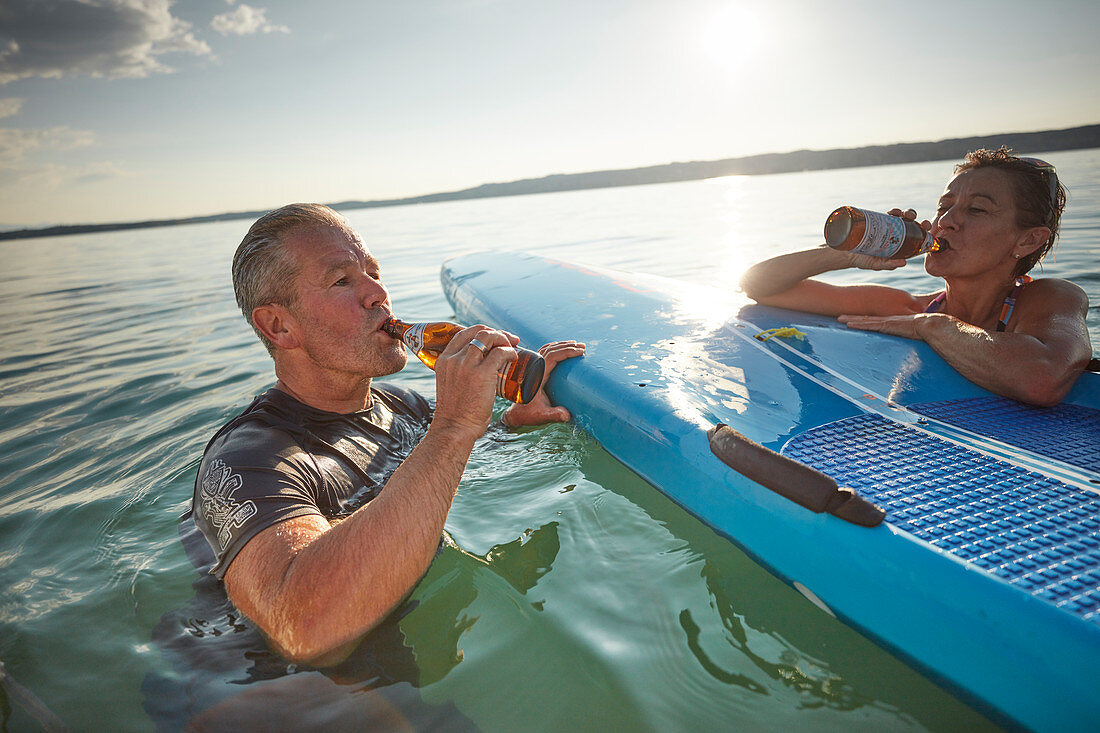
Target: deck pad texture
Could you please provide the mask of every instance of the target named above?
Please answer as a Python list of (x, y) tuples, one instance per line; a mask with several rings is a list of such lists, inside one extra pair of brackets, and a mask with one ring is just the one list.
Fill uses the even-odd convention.
[[(887, 522), (1051, 604), (1100, 625), (1100, 494), (1083, 490), (871, 413), (837, 421), (800, 434), (783, 448), (783, 454), (818, 469), (882, 507), (887, 513)], [(937, 412), (959, 415), (974, 403), (963, 405), (937, 403)]]
[(1041, 455), (1047, 456), (1095, 472), (1100, 472), (1100, 410), (1065, 403), (1054, 407), (1035, 407), (1002, 397), (991, 396), (956, 400), (947, 400), (911, 405), (910, 409), (936, 419)]

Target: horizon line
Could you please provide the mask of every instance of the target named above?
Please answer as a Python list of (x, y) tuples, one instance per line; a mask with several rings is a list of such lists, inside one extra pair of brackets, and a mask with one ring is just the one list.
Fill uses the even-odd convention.
[[(1022, 141), (1055, 146), (1027, 152), (1050, 152), (1100, 147), (1100, 123), (1053, 130), (1004, 133), (929, 141), (818, 150), (806, 149), (704, 161), (673, 162), (632, 168), (553, 174), (498, 183), (486, 183), (460, 190), (401, 198), (364, 201), (349, 200), (325, 204), (338, 211), (520, 195), (709, 179), (731, 175), (770, 175), (791, 172), (925, 162), (958, 158), (973, 149), (991, 146), (1017, 148)], [(270, 210), (250, 210), (189, 217), (94, 224), (79, 224), (30, 227), (0, 231), (0, 240), (22, 239), (227, 221), (258, 217)]]

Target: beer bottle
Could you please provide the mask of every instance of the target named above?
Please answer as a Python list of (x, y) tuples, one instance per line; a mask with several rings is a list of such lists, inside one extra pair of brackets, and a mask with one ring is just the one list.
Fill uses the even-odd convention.
[[(387, 334), (401, 341), (426, 365), (433, 370), (437, 359), (451, 339), (465, 327), (451, 322), (417, 323), (406, 323), (392, 317), (381, 327)], [(517, 359), (506, 366), (504, 371), (499, 376), (496, 395), (520, 404), (528, 403), (536, 394), (541, 384), (545, 368), (545, 360), (537, 353), (516, 345)]]
[(908, 258), (931, 251), (937, 251), (942, 248), (940, 242), (924, 231), (916, 221), (842, 205), (828, 217), (824, 230), (826, 243), (835, 249), (884, 258)]

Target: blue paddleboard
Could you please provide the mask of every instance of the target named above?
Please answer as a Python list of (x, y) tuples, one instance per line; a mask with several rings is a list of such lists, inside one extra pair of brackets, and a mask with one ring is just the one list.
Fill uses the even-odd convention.
[[(456, 257), (442, 266), (443, 288), (461, 321), (488, 323), (516, 333), (529, 346), (569, 337), (587, 343), (587, 354), (557, 367), (547, 389), (608, 452), (788, 582), (825, 611), (851, 624), (1000, 720), (1039, 730), (1084, 729), (1100, 721), (1095, 675), (1100, 666), (1100, 375), (1086, 373), (1058, 408), (1035, 408), (998, 397), (965, 380), (922, 342), (847, 329), (834, 319), (749, 304), (738, 294), (660, 278), (577, 265), (519, 253), (487, 252)], [(880, 508), (886, 520), (871, 528), (808, 509), (734, 470), (715, 454), (708, 432), (721, 422), (751, 441), (816, 469)]]

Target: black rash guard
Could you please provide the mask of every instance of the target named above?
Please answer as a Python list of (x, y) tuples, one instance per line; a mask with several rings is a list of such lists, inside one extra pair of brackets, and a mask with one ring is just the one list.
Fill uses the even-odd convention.
[(329, 519), (342, 518), (378, 495), (386, 481), (422, 438), (431, 420), (431, 405), (417, 393), (390, 385), (371, 385), (371, 408), (346, 415), (315, 409), (274, 388), (257, 397), (246, 410), (222, 427), (208, 443), (200, 464), (193, 497), (192, 517), (218, 558), (211, 572), (220, 579), (241, 548), (255, 535), (281, 521), (317, 513)]

